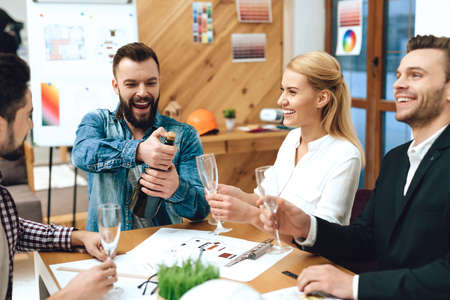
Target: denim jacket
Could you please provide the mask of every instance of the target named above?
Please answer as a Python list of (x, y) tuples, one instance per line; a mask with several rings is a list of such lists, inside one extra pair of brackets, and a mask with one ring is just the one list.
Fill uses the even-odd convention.
[[(173, 161), (179, 176), (179, 187), (172, 196), (162, 203), (159, 211), (152, 221), (156, 225), (164, 225), (176, 223), (181, 223), (183, 217), (193, 220), (203, 220), (209, 213), (209, 206), (205, 200), (204, 191), (197, 172), (195, 157), (203, 153), (201, 143), (197, 132), (191, 126), (156, 113), (155, 120), (153, 126), (147, 130), (143, 139), (137, 140), (133, 139), (132, 134), (124, 119), (117, 120), (114, 112), (104, 109), (99, 109), (85, 115), (78, 128), (72, 154), (73, 164), (79, 168), (88, 172), (89, 200), (88, 220), (85, 229), (92, 231), (98, 231), (97, 216), (97, 208), (100, 203), (118, 203), (122, 209), (122, 230), (129, 230), (133, 228), (133, 220), (132, 213), (129, 208), (129, 196), (132, 192), (133, 187), (128, 182), (128, 173), (130, 168), (134, 168), (139, 162), (136, 161), (136, 151), (139, 143), (146, 139), (155, 130), (160, 127), (164, 127), (166, 131), (173, 131), (177, 134), (175, 144), (178, 149)], [(142, 164), (143, 171), (147, 166)]]

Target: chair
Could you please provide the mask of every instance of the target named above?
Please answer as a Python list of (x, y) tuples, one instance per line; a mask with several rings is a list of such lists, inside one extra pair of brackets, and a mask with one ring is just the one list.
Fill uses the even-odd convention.
[(9, 161), (0, 157), (0, 170), (2, 174), (1, 184), (7, 187), (8, 190), (13, 198), (16, 205), (19, 216), (26, 219), (38, 222), (42, 222), (42, 212), (40, 199), (35, 195), (34, 190), (33, 161), (34, 163), (33, 149), (26, 141), (22, 150), (23, 154), (20, 158), (14, 161)]
[[(360, 216), (371, 197), (372, 189), (358, 189), (355, 195), (354, 201), (351, 214), (350, 223), (351, 224)], [(343, 261), (339, 262), (339, 264), (352, 271), (357, 274), (365, 272), (374, 271), (378, 269), (378, 264), (376, 260), (371, 260), (369, 261)]]
[(369, 200), (371, 196), (372, 190), (370, 189), (358, 189), (355, 195), (354, 201), (351, 214), (350, 223), (350, 224), (354, 223), (354, 222), (361, 214)]

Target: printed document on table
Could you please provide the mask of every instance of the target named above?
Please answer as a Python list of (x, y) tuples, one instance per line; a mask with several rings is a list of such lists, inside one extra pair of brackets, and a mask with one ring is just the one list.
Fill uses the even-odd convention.
[(264, 300), (338, 300), (338, 298), (321, 297), (317, 296), (305, 296), (305, 294), (304, 293), (299, 291), (297, 287), (295, 286), (296, 287), (292, 287), (278, 290), (267, 293), (266, 293), (262, 295)]
[[(157, 299), (157, 293), (149, 295), (156, 285), (149, 283), (145, 296), (142, 295), (143, 289), (138, 289), (137, 286), (146, 280), (148, 277), (157, 272), (152, 267), (135, 260), (126, 254), (124, 255), (119, 255), (114, 258), (117, 268), (118, 280), (114, 285), (123, 289), (123, 294), (121, 294), (119, 298), (113, 298), (116, 300), (141, 299)], [(88, 259), (86, 260), (82, 260), (59, 264), (49, 265), (52, 271), (61, 288), (65, 287), (81, 270), (87, 270), (97, 265), (101, 264), (101, 262), (95, 259)], [(135, 278), (125, 277), (130, 274), (140, 278)], [(68, 271), (60, 270), (63, 268), (74, 271)], [(126, 276), (121, 276), (122, 273)], [(108, 300), (105, 297), (104, 300)]]
[(252, 260), (246, 259), (230, 267), (225, 267), (226, 264), (241, 254), (257, 245), (258, 243), (236, 238), (211, 234), (211, 231), (204, 231), (183, 229), (161, 228), (155, 233), (140, 244), (135, 248), (126, 254), (138, 261), (144, 262), (156, 268), (158, 264), (172, 265), (176, 263), (180, 263), (187, 258), (198, 259), (202, 248), (203, 250), (201, 257), (202, 261), (211, 263), (217, 265), (220, 269), (220, 276), (229, 279), (247, 282), (252, 280), (261, 274), (291, 252), (292, 250), (282, 254), (265, 254), (256, 260)]

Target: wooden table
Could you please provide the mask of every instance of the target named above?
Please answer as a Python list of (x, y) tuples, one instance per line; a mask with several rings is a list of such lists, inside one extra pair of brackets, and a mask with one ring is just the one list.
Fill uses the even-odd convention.
[[(294, 251), (263, 273), (253, 280), (247, 283), (249, 285), (259, 292), (264, 293), (283, 288), (291, 287), (296, 285), (296, 280), (280, 273), (287, 270), (298, 275), (302, 269), (310, 265), (329, 263), (327, 259), (294, 248)], [(89, 255), (85, 254), (66, 252), (35, 252), (34, 258), (36, 277), (38, 281), (40, 299), (44, 299), (49, 296), (57, 292), (60, 288), (49, 266), (49, 265), (91, 258)], [(160, 227), (149, 228), (127, 231), (121, 233), (118, 249), (118, 254), (122, 254), (132, 249), (159, 229)], [(271, 237), (250, 225), (245, 224), (225, 223), (225, 227), (232, 227), (233, 230), (223, 235), (259, 242)], [(206, 221), (199, 223), (186, 223), (168, 226), (165, 227), (201, 230), (213, 230), (215, 226), (211, 226)]]
[(269, 151), (273, 150), (278, 151), (279, 147), (289, 131), (287, 130), (281, 130), (283, 131), (267, 132), (260, 132), (254, 133), (239, 131), (227, 132), (211, 135), (202, 136), (201, 140), (205, 153), (211, 152), (217, 155), (223, 154), (244, 153), (250, 152)]

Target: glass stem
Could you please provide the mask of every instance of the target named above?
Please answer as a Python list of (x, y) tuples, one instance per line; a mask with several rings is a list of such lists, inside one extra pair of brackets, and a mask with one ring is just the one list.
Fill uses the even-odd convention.
[(279, 235), (279, 233), (278, 229), (275, 229), (276, 245), (276, 247), (280, 248), (282, 247)]
[[(279, 235), (278, 224), (277, 220), (275, 220), (275, 227), (276, 227), (275, 231), (276, 245), (274, 245), (278, 248), (281, 248), (282, 247)], [(276, 213), (275, 211), (274, 213)]]
[(217, 220), (217, 228), (221, 230), (225, 227), (222, 226), (222, 222), (219, 220)]

